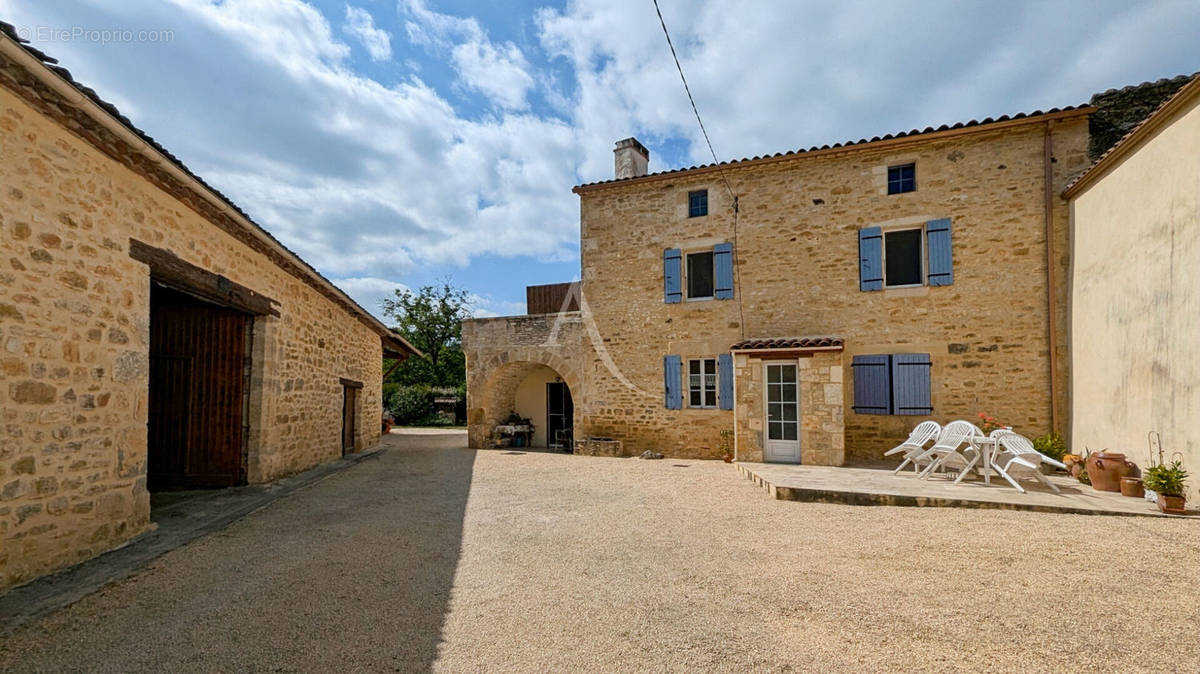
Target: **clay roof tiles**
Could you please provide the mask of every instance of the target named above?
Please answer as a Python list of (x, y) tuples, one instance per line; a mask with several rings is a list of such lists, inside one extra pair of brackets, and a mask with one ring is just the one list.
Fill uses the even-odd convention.
[(818, 336), (812, 337), (757, 338), (739, 341), (730, 347), (730, 351), (744, 351), (794, 349), (821, 349), (840, 348), (844, 346), (844, 341), (841, 337)]

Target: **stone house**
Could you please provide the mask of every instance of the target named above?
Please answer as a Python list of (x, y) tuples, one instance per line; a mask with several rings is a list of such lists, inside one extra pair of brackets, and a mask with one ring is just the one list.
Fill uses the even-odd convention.
[(560, 380), (572, 398), (572, 428), (577, 441), (600, 436), (616, 442), (582, 444), (580, 449), (633, 454), (649, 448), (677, 457), (718, 457), (722, 430), (732, 430), (737, 459), (838, 465), (876, 459), (922, 419), (974, 418), (984, 411), (1034, 436), (1066, 427), (1068, 379), (1066, 331), (1069, 248), (1067, 203), (1061, 190), (1089, 164), (1089, 105), (966, 123), (706, 166), (646, 175), (649, 152), (633, 138), (615, 147), (616, 179), (575, 187), (581, 206), (580, 311), (478, 320), (464, 326), (472, 445), (486, 446), (496, 420), (513, 410), (536, 418), (547, 406), (528, 393)]
[(382, 358), (405, 358), (415, 351), (108, 105), (43, 54), (19, 41), (9, 25), (0, 24), (0, 416), (0, 590), (106, 551), (146, 531), (152, 517), (150, 490), (265, 483), (376, 443), (380, 434)]
[(1115, 145), (1067, 189), (1074, 235), (1071, 291), (1072, 437), (1075, 448), (1121, 450), (1143, 467), (1150, 461), (1147, 433), (1157, 431), (1161, 436), (1165, 459), (1180, 458), (1191, 475), (1188, 500), (1200, 500), (1200, 425), (1200, 347), (1195, 338), (1195, 319), (1200, 311), (1200, 145), (1200, 77), (1195, 77)]

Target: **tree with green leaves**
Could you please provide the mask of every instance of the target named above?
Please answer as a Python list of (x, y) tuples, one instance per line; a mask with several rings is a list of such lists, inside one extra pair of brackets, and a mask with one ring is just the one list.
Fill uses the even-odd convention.
[[(436, 285), (423, 286), (416, 293), (408, 289), (397, 289), (393, 297), (384, 299), (381, 304), (384, 315), (391, 320), (393, 330), (422, 353), (424, 357), (411, 357), (394, 370), (387, 382), (408, 386), (423, 384), (428, 386), (456, 388), (465, 384), (465, 361), (461, 346), (461, 321), (470, 317), (469, 295), (466, 290), (454, 286), (449, 278)], [(385, 368), (392, 365), (386, 362)]]

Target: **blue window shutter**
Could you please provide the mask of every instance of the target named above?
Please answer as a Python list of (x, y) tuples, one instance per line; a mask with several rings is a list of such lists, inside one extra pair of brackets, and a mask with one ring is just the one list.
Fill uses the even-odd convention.
[(886, 355), (861, 355), (853, 357), (852, 364), (854, 399), (852, 409), (858, 414), (891, 414), (891, 407), (890, 358)]
[(714, 246), (715, 284), (714, 293), (715, 299), (732, 299), (734, 292), (734, 281), (732, 243), (722, 243)]
[(678, 249), (668, 249), (663, 252), (665, 303), (680, 303), (682, 299), (682, 252)]
[(664, 377), (665, 405), (667, 409), (682, 409), (682, 361), (680, 356), (676, 355), (664, 356)]
[(718, 354), (718, 395), (719, 409), (726, 410), (732, 410), (734, 406), (733, 393), (733, 363), (732, 354)]
[(951, 236), (951, 220), (946, 218), (928, 221), (926, 225), (927, 247), (928, 253), (928, 286), (944, 286), (953, 284), (953, 270)]
[(893, 354), (891, 360), (893, 413), (897, 415), (928, 415), (932, 413), (930, 380), (931, 362), (929, 354)]
[(883, 289), (882, 242), (882, 230), (878, 227), (859, 229), (860, 279), (860, 291), (874, 291)]

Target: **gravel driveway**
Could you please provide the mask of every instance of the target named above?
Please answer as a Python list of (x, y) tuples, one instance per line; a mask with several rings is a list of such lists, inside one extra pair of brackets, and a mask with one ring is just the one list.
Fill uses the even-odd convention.
[(461, 448), (462, 434), (389, 436), (390, 450), (159, 559), (145, 570), (0, 640), (0, 670), (512, 671), (613, 670), (1127, 670), (1200, 671), (1200, 522), (976, 510), (839, 506), (775, 501), (718, 462), (589, 458), (546, 453), (472, 452)]

